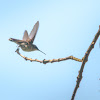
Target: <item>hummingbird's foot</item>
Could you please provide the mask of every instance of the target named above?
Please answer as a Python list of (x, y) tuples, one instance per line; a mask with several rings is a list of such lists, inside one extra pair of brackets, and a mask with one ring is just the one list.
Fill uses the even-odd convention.
[(18, 47), (15, 52), (19, 52), (19, 47)]
[(19, 48), (20, 46), (18, 44), (16, 51), (14, 52), (19, 52)]

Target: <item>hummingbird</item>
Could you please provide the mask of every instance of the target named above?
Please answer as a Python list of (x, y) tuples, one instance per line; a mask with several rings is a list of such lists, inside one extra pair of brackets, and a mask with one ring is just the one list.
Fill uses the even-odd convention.
[(19, 47), (24, 51), (29, 52), (37, 50), (41, 52), (46, 55), (45, 53), (38, 49), (38, 47), (34, 44), (33, 43), (35, 39), (38, 29), (39, 25), (39, 21), (37, 21), (34, 26), (31, 32), (30, 31), (30, 35), (29, 36), (27, 30), (24, 31), (23, 39), (22, 40), (11, 38), (8, 40), (15, 43), (18, 45), (18, 49)]

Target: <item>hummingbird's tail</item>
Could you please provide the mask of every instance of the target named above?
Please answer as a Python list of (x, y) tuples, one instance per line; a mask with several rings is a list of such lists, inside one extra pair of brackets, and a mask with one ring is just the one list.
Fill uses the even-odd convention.
[(46, 55), (45, 53), (38, 49), (38, 51), (39, 51)]

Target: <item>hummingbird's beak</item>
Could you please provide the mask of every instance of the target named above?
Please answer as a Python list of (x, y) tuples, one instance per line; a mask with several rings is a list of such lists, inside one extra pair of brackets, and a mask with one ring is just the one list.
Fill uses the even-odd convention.
[(44, 54), (47, 55), (45, 53), (38, 49), (38, 51), (39, 51)]

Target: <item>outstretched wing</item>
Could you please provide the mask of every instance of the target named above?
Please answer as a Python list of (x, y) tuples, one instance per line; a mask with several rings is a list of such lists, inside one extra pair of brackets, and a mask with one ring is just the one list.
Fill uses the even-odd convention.
[(23, 40), (26, 41), (29, 39), (27, 30), (25, 30), (24, 33)]
[(29, 41), (33, 43), (34, 40), (39, 26), (39, 21), (37, 21), (32, 30), (29, 36), (29, 37), (31, 41)]

